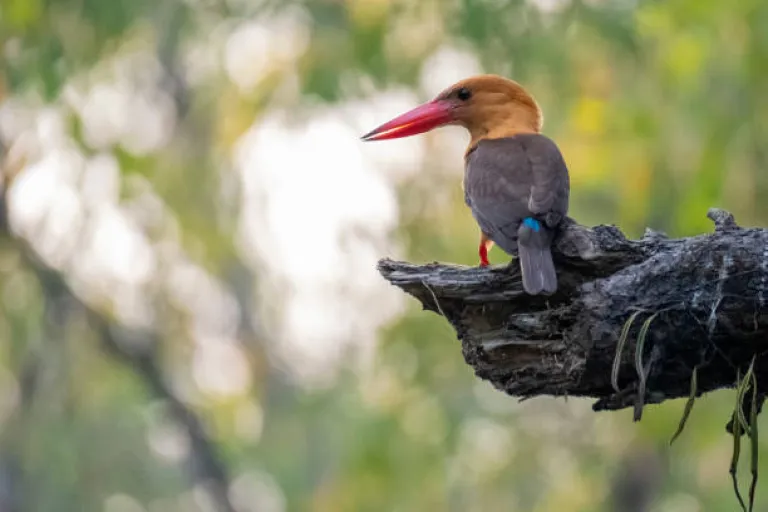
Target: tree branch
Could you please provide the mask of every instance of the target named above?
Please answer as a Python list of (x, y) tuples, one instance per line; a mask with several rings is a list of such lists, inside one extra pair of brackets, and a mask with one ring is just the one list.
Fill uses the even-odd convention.
[(524, 294), (518, 263), (484, 268), (439, 264), (418, 265), (386, 259), (379, 261), (379, 271), (390, 282), (418, 299), (426, 309), (441, 313), (457, 331), (466, 362), (474, 368), (476, 374), (512, 396), (526, 398), (541, 395), (596, 397), (595, 410), (615, 410), (635, 405), (637, 419), (644, 405), (689, 395), (692, 369), (698, 367), (697, 394), (735, 385), (737, 369), (743, 374), (756, 354), (755, 370), (761, 393), (768, 389), (768, 364), (762, 356), (768, 345), (768, 229), (740, 229), (729, 212), (712, 208), (707, 216), (716, 224), (714, 234), (670, 240), (664, 234), (648, 230), (641, 240), (629, 240), (615, 226), (584, 227), (568, 219), (555, 241), (553, 251), (559, 278), (559, 290), (550, 298)]

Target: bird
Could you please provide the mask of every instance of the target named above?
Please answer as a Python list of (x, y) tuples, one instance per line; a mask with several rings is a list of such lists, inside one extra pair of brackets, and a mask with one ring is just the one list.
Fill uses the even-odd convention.
[(570, 189), (569, 172), (561, 151), (553, 140), (542, 134), (543, 113), (533, 96), (518, 82), (498, 75), (487, 74), (466, 78), (443, 90), (432, 100), (394, 118), (362, 136), (363, 141), (377, 141), (417, 135), (445, 125), (459, 125), (469, 132), (470, 140), (464, 155), (465, 163), (463, 184), (465, 201), (480, 229), (479, 257), (481, 268), (489, 265), (488, 252), (495, 244), (508, 254), (519, 259), (524, 291), (530, 295), (556, 293), (558, 283), (551, 250), (554, 236), (568, 212)]

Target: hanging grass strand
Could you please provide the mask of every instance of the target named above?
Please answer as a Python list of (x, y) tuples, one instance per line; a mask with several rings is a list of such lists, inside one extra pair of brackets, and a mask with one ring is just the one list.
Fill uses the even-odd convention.
[[(758, 476), (758, 459), (759, 455), (758, 448), (758, 423), (757, 419), (758, 411), (758, 403), (757, 380), (755, 372), (751, 372), (751, 381), (752, 391), (750, 412), (751, 442), (751, 469), (752, 479), (749, 492), (749, 511), (752, 512), (754, 505), (754, 501)], [(750, 367), (752, 370), (756, 361), (754, 356)]]
[(685, 405), (683, 413), (676, 431), (670, 440), (670, 445), (672, 445), (676, 439), (680, 436), (684, 429), (695, 402), (696, 398), (698, 383), (697, 375), (698, 373), (698, 365), (693, 368), (690, 384), (690, 391), (688, 399)]
[(629, 335), (630, 330), (637, 316), (643, 312), (641, 311), (635, 311), (624, 324), (617, 344), (616, 352), (612, 366), (611, 381), (612, 386), (615, 392), (619, 393), (620, 391), (618, 384), (619, 371), (621, 363), (621, 356)]
[(646, 383), (653, 361), (653, 356), (645, 367), (643, 364), (643, 354), (649, 330), (653, 321), (660, 312), (656, 312), (647, 318), (644, 322), (639, 332), (635, 349), (635, 366), (638, 378), (638, 382), (637, 397), (635, 402), (634, 415), (634, 421), (640, 421), (645, 400), (646, 388)]
[(733, 446), (732, 457), (729, 471), (732, 480), (734, 491), (743, 511), (747, 512), (747, 508), (741, 495), (739, 490), (737, 473), (738, 463), (740, 456), (740, 442), (742, 431), (742, 424), (738, 418), (738, 411), (741, 407), (741, 404), (737, 399), (732, 418), (732, 422), (733, 426), (732, 430), (733, 442)]

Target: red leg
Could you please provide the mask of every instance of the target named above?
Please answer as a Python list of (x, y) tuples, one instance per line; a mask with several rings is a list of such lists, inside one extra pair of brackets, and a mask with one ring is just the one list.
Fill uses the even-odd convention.
[(489, 265), (488, 252), (493, 245), (493, 241), (489, 239), (485, 233), (481, 233), (481, 237), (479, 247), (480, 267), (485, 267)]

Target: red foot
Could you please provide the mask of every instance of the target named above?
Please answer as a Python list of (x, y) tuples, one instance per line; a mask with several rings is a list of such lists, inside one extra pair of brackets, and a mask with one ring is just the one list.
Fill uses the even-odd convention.
[(482, 241), (479, 247), (480, 267), (485, 267), (489, 265), (488, 254), (488, 250), (486, 244)]

